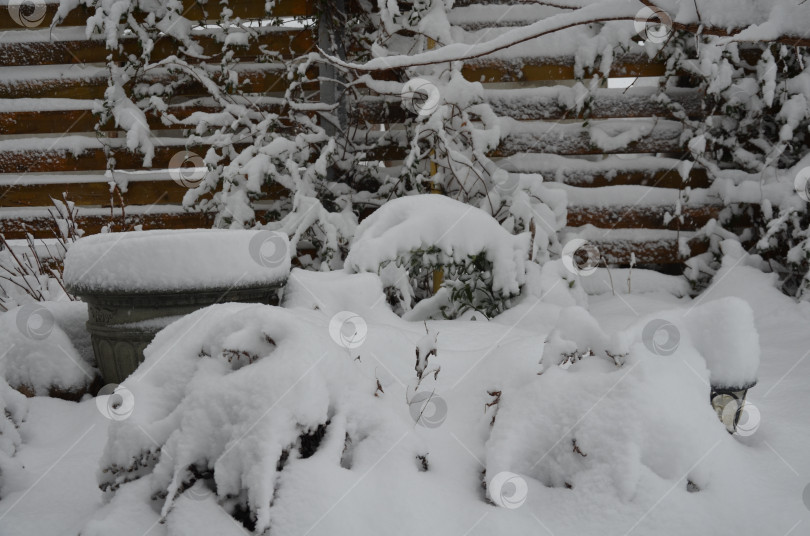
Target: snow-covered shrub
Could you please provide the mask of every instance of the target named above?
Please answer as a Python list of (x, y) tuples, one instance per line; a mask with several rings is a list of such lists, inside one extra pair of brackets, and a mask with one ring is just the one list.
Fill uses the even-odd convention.
[[(711, 189), (727, 204), (735, 204), (722, 212), (718, 221), (712, 221), (699, 233), (710, 242), (710, 251), (691, 260), (688, 275), (702, 284), (718, 269), (722, 254), (719, 247), (723, 240), (734, 239), (769, 259), (769, 269), (781, 275), (784, 292), (797, 297), (805, 297), (810, 284), (810, 254), (807, 180), (810, 176), (807, 133), (810, 129), (810, 51), (807, 46), (790, 46), (783, 38), (781, 44), (771, 39), (801, 33), (797, 28), (806, 27), (808, 11), (790, 3), (774, 2), (762, 11), (741, 5), (742, 13), (750, 21), (739, 27), (751, 26), (745, 40), (707, 34), (696, 35), (676, 29), (669, 40), (657, 46), (668, 60), (666, 77), (660, 82), (660, 98), (684, 125), (690, 153), (684, 173), (685, 200), (689, 197), (688, 171), (695, 163), (705, 168), (713, 182)], [(689, 117), (682, 105), (670, 100), (665, 93), (683, 81), (705, 95), (702, 118)], [(719, 21), (723, 15), (707, 5), (710, 11), (703, 14)], [(756, 26), (769, 26), (764, 32)]]
[(88, 335), (83, 325), (87, 318), (86, 306), (82, 303), (74, 302), (55, 303), (51, 302), (31, 302), (0, 315), (0, 371), (0, 375), (12, 387), (30, 396), (56, 396), (61, 398), (78, 399), (97, 381), (98, 373), (94, 366), (94, 359)]
[(13, 458), (21, 444), (22, 440), (18, 429), (24, 420), (27, 412), (27, 405), (24, 396), (10, 387), (7, 383), (0, 378), (0, 500), (4, 497), (4, 485), (7, 474), (20, 468), (20, 464), (16, 463)]
[[(365, 365), (330, 335), (330, 318), (325, 311), (298, 308), (294, 311), (265, 305), (220, 304), (195, 312), (163, 329), (145, 352), (145, 361), (121, 386), (131, 394), (132, 408), (111, 425), (101, 464), (100, 485), (111, 495), (147, 492), (165, 519), (178, 503), (205, 490), (220, 513), (234, 517), (259, 534), (271, 527), (277, 514), (274, 506), (279, 497), (295, 497), (296, 479), (284, 475), (313, 469), (366, 470), (384, 456), (418, 471), (417, 455), (424, 455), (407, 434), (414, 426), (401, 399), (375, 396), (378, 383), (362, 369)], [(121, 509), (113, 509), (112, 515), (121, 515)]]
[[(738, 298), (723, 298), (688, 308), (664, 311), (641, 318), (625, 330), (607, 335), (583, 308), (563, 309), (555, 336), (544, 348), (542, 373), (499, 394), (496, 417), (486, 448), (486, 479), (490, 496), (501, 491), (493, 480), (499, 473), (510, 472), (531, 476), (548, 487), (598, 489), (630, 501), (637, 492), (644, 475), (652, 473), (666, 479), (686, 479), (700, 490), (709, 486), (713, 472), (710, 465), (701, 463), (708, 452), (723, 443), (734, 443), (708, 402), (710, 386), (737, 388), (756, 382), (759, 363), (759, 341), (750, 305)], [(624, 353), (619, 367), (609, 359), (592, 357), (586, 349), (597, 355), (605, 347)], [(561, 363), (558, 355), (550, 355), (563, 349), (583, 357)]]
[(614, 336), (607, 335), (587, 310), (579, 306), (570, 306), (562, 309), (557, 323), (546, 339), (543, 350), (543, 358), (541, 362), (544, 368), (559, 365), (570, 365), (586, 356), (598, 356), (611, 360), (616, 366), (621, 366), (626, 355), (626, 349), (624, 344)]
[(65, 195), (62, 200), (51, 199), (53, 207), (49, 209), (55, 240), (50, 246), (44, 241), (37, 242), (31, 234), (27, 234), (25, 249), (15, 248), (0, 232), (0, 312), (9, 310), (15, 306), (34, 301), (43, 301), (63, 299), (73, 300), (72, 296), (65, 291), (61, 268), (59, 262), (73, 243), (81, 237), (84, 232), (76, 226), (77, 208)]
[(346, 269), (355, 272), (374, 272), (380, 275), (390, 299), (400, 313), (411, 310), (413, 304), (432, 295), (433, 273), (438, 270), (443, 270), (443, 285), (448, 302), (441, 310), (445, 316), (452, 317), (471, 309), (493, 316), (509, 307), (510, 300), (519, 294), (521, 285), (525, 282), (526, 266), (529, 260), (530, 234), (513, 235), (500, 226), (497, 221), (484, 211), (444, 196), (426, 194), (405, 197), (390, 201), (360, 224), (346, 260)]

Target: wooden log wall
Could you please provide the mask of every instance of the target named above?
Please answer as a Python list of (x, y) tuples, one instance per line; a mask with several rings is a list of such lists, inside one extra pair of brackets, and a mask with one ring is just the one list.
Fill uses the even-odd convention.
[[(166, 171), (173, 155), (183, 149), (182, 140), (152, 116), (146, 116), (150, 127), (161, 128), (151, 169), (144, 171), (142, 155), (128, 149), (112, 123), (100, 127), (109, 137), (104, 145), (96, 139), (93, 104), (107, 89), (106, 50), (102, 38), (86, 40), (83, 27), (91, 13), (83, 5), (70, 13), (52, 32), (48, 27), (56, 12), (56, 4), (48, 4), (42, 23), (30, 28), (19, 26), (5, 4), (0, 10), (0, 86), (0, 232), (8, 239), (22, 238), (29, 232), (40, 239), (54, 235), (47, 213), (51, 198), (69, 197), (79, 209), (79, 226), (93, 234), (116, 218), (118, 227), (179, 228), (211, 226), (214, 217), (181, 208), (185, 187), (171, 180)], [(464, 77), (484, 83), (488, 100), (497, 114), (515, 120), (515, 126), (492, 155), (513, 171), (543, 174), (546, 180), (557, 181), (572, 192), (571, 199), (598, 199), (602, 190), (635, 185), (631, 198), (619, 206), (568, 203), (568, 230), (588, 229), (590, 236), (604, 235), (603, 241), (595, 240), (607, 258), (617, 263), (627, 263), (632, 253), (639, 264), (678, 264), (684, 261), (679, 244), (723, 209), (719, 202), (699, 202), (682, 207), (683, 219), (671, 218), (680, 190), (687, 184), (696, 192), (711, 185), (704, 169), (692, 168), (686, 182), (675, 165), (687, 150), (681, 139), (681, 127), (650, 87), (597, 90), (589, 109), (589, 124), (617, 134), (656, 117), (656, 127), (631, 145), (610, 151), (598, 147), (580, 120), (555, 126), (562, 120), (581, 119), (555, 97), (557, 86), (569, 86), (575, 75), (575, 58), (538, 56), (512, 61), (483, 58), (465, 63)], [(272, 99), (287, 87), (282, 61), (313, 50), (318, 40), (311, 29), (282, 27), (235, 51), (242, 64), (240, 84), (257, 98), (257, 106), (271, 112), (280, 105)], [(665, 62), (637, 54), (615, 57), (608, 77), (656, 77), (665, 73)], [(171, 105), (178, 118), (190, 117), (194, 111), (216, 112), (218, 107), (206, 100), (205, 88), (191, 84), (177, 89), (188, 100)], [(398, 106), (386, 106), (385, 98), (371, 98), (357, 104), (371, 122), (401, 121), (405, 112)], [(130, 181), (126, 192), (112, 192), (104, 174), (109, 154), (115, 157), (117, 170), (151, 172)], [(315, 17), (314, 2), (300, 0), (276, 0), (273, 17)], [(701, 95), (685, 87), (669, 95), (692, 117), (702, 116)], [(229, 0), (234, 17), (266, 19), (263, 1)], [(176, 44), (169, 38), (158, 41), (152, 58), (159, 59), (176, 53)], [(209, 32), (197, 39), (205, 53), (216, 54), (222, 42)], [(369, 157), (391, 160), (403, 155), (403, 144), (394, 143)], [(202, 21), (206, 15), (194, 0), (184, 0), (185, 18)], [(263, 49), (277, 51), (279, 63), (256, 62)], [(645, 229), (643, 234), (623, 233), (620, 240), (611, 240), (612, 229)], [(456, 9), (459, 21), (476, 2), (464, 0)], [(216, 17), (222, 5), (209, 1), (207, 18)], [(165, 82), (171, 74), (158, 72), (151, 75), (150, 82)], [(124, 51), (135, 51), (135, 42), (123, 40)], [(201, 155), (206, 147), (189, 148)], [(696, 243), (693, 254), (706, 249)], [(644, 202), (647, 197), (667, 202)], [(277, 189), (267, 196), (280, 195)], [(123, 202), (126, 216), (120, 215)]]

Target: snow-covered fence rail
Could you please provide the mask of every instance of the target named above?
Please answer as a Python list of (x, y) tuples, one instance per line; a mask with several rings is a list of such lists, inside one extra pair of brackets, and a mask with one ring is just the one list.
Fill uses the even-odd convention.
[[(651, 57), (633, 43), (626, 50), (591, 68), (574, 54), (534, 48), (528, 53), (488, 55), (466, 61), (461, 71), (465, 79), (484, 84), (484, 99), (501, 119), (501, 143), (487, 155), (512, 173), (540, 173), (552, 187), (567, 191), (567, 227), (591, 236), (609, 261), (666, 264), (680, 263), (685, 255), (705, 252), (706, 245), (690, 236), (727, 206), (709, 191), (712, 182), (704, 168), (680, 165), (689, 148), (681, 119), (673, 111), (673, 102), (687, 119), (701, 119), (714, 112), (684, 75), (683, 87), (669, 88), (665, 103), (654, 86), (590, 88), (588, 106), (571, 105), (580, 97), (574, 85), (600, 76), (603, 82), (618, 78), (653, 80), (668, 73), (666, 57)], [(214, 223), (215, 214), (182, 206), (189, 185), (171, 174), (178, 153), (206, 154), (216, 141), (187, 146), (185, 133), (195, 128), (199, 114), (215, 115), (223, 110), (203, 80), (187, 80), (175, 85), (167, 108), (178, 123), (166, 124), (163, 114), (147, 110), (143, 116), (154, 154), (145, 162), (142, 146), (123, 133), (117, 117), (99, 123), (98, 109), (109, 87), (109, 51), (102, 36), (86, 37), (85, 25), (94, 10), (82, 5), (59, 17), (56, 4), (47, 3), (28, 28), (5, 2), (0, 12), (0, 118), (0, 231), (8, 238), (22, 238), (28, 231), (41, 238), (53, 234), (46, 208), (65, 191), (79, 209), (78, 224), (91, 235), (110, 225), (115, 229), (208, 227)], [(313, 53), (318, 42), (316, 24), (303, 27), (284, 25), (263, 31), (228, 50), (238, 62), (236, 85), (255, 110), (274, 113), (284, 108), (283, 94), (293, 83), (288, 70), (290, 60)], [(370, 141), (364, 158), (396, 166), (407, 154), (407, 132), (396, 127), (408, 117), (399, 99), (366, 91), (351, 104), (368, 127), (351, 132), (355, 147)], [(210, 23), (223, 15), (223, 4), (183, 1), (183, 18), (200, 23), (191, 36), (200, 49), (184, 56), (177, 42), (168, 37), (156, 40), (149, 60), (156, 63), (180, 53), (184, 62), (200, 67), (222, 52), (229, 31)], [(561, 10), (549, 5), (514, 2), (463, 2), (448, 12), (450, 24), (463, 30), (484, 32), (531, 23)], [(228, 17), (245, 19), (317, 18), (318, 7), (315, 1), (278, 0), (267, 15), (264, 2), (230, 0)], [(253, 198), (257, 221), (274, 218), (262, 204), (286, 195), (287, 189), (273, 182)], [(174, 84), (174, 73), (158, 66), (141, 75), (138, 83), (153, 86)], [(140, 50), (132, 34), (121, 34), (118, 54), (123, 58)], [(315, 94), (319, 87), (317, 67), (308, 64), (302, 89)], [(375, 74), (377, 80), (403, 80), (401, 69)], [(740, 50), (755, 65), (762, 51)], [(250, 146), (250, 140), (234, 143), (232, 155)], [(112, 181), (108, 171), (112, 161), (118, 178)], [(688, 200), (681, 194), (689, 187)], [(212, 72), (220, 67), (211, 61)]]

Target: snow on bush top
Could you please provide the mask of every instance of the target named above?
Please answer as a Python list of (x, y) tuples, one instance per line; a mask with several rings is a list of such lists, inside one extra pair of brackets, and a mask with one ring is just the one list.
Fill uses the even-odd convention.
[(162, 230), (101, 234), (83, 238), (74, 244), (68, 252), (65, 261), (64, 279), (67, 286), (75, 291), (90, 290), (105, 292), (135, 292), (238, 288), (274, 283), (286, 278), (290, 268), (289, 240), (283, 233), (269, 231), (196, 229), (175, 231)]
[(455, 261), (465, 261), (470, 256), (486, 251), (486, 258), (493, 263), (493, 289), (508, 294), (517, 294), (524, 281), (530, 241), (530, 234), (512, 235), (498, 224), (496, 220), (482, 210), (441, 195), (424, 194), (399, 198), (386, 203), (359, 225), (346, 261), (347, 269), (357, 272), (368, 271), (377, 272), (383, 262), (393, 260), (413, 250), (435, 246)]

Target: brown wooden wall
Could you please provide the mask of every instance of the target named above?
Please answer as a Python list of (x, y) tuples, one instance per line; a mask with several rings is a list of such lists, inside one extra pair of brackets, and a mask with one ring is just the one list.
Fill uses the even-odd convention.
[[(88, 14), (83, 6), (73, 11), (60, 26), (56, 38), (48, 31), (56, 6), (50, 3), (44, 21), (31, 29), (18, 26), (4, 5), (0, 10), (0, 80), (0, 231), (9, 239), (22, 238), (29, 232), (42, 239), (53, 235), (47, 212), (51, 197), (66, 195), (79, 207), (79, 225), (91, 234), (112, 222), (119, 230), (141, 225), (145, 228), (186, 228), (212, 225), (212, 215), (187, 211), (180, 206), (186, 189), (164, 173), (175, 153), (183, 149), (181, 139), (162, 129), (149, 175), (130, 181), (126, 192), (112, 191), (104, 174), (108, 159), (101, 144), (76, 152), (72, 137), (93, 133), (97, 121), (91, 111), (94, 99), (101, 99), (108, 82), (104, 62), (108, 53), (102, 40), (89, 41), (81, 37)], [(507, 136), (492, 156), (511, 161), (512, 171), (540, 173), (565, 185), (580, 198), (597, 200), (586, 204), (568, 203), (568, 227), (594, 226), (588, 233), (611, 262), (626, 263), (633, 252), (638, 263), (681, 263), (678, 242), (719, 214), (720, 203), (700, 203), (683, 206), (683, 221), (669, 219), (684, 181), (673, 164), (686, 154), (680, 125), (654, 96), (653, 89), (599, 89), (589, 110), (591, 123), (620, 118), (628, 122), (659, 118), (656, 128), (640, 140), (609, 155), (594, 145), (587, 130), (568, 109), (550, 96), (554, 85), (569, 85), (574, 77), (574, 58), (537, 56), (509, 62), (483, 58), (466, 63), (463, 74), (470, 80), (484, 82), (488, 99), (498, 114), (524, 122), (566, 123), (541, 134), (517, 132)], [(282, 60), (312, 50), (317, 40), (310, 29), (284, 28), (236, 52), (245, 66), (242, 83), (247, 90), (263, 95), (278, 94), (287, 84), (279, 64), (255, 63), (259, 45), (280, 52)], [(664, 62), (639, 55), (615, 58), (609, 77), (650, 77), (664, 75)], [(127, 150), (112, 123), (101, 128), (120, 170), (142, 170), (142, 155)], [(316, 9), (310, 0), (278, 0), (273, 16), (313, 16)], [(620, 185), (640, 187), (621, 206), (598, 202), (603, 191)], [(693, 117), (701, 116), (701, 96), (687, 88), (670, 95)], [(235, 15), (245, 18), (265, 18), (264, 2), (230, 0)], [(688, 184), (695, 192), (710, 186), (706, 171), (696, 168), (691, 170)], [(177, 116), (189, 116), (194, 110), (217, 111), (213, 105), (174, 104)], [(165, 57), (176, 52), (176, 45), (167, 39), (159, 41), (152, 58)], [(178, 92), (189, 99), (205, 97), (205, 89), (189, 85)], [(187, 18), (199, 21), (203, 13), (192, 0), (185, 0)], [(372, 119), (382, 114), (378, 99), (361, 103)], [(199, 39), (204, 50), (214, 53), (221, 46), (211, 37)], [(378, 158), (393, 159), (403, 152), (394, 146)], [(512, 97), (510, 90), (530, 91), (530, 99)], [(648, 157), (643, 166), (635, 159), (622, 157), (622, 153)], [(667, 200), (656, 205), (644, 201), (648, 189), (651, 198)], [(640, 228), (650, 230), (641, 237), (627, 231)], [(705, 244), (694, 243), (693, 253), (705, 251)], [(146, 117), (152, 127), (161, 126), (156, 117)], [(455, 10), (470, 9), (472, 2), (466, 1)], [(190, 148), (201, 155), (205, 147)], [(218, 10), (217, 4), (209, 2), (210, 10)], [(135, 45), (124, 41), (125, 50)], [(546, 160), (538, 155), (557, 155)]]

